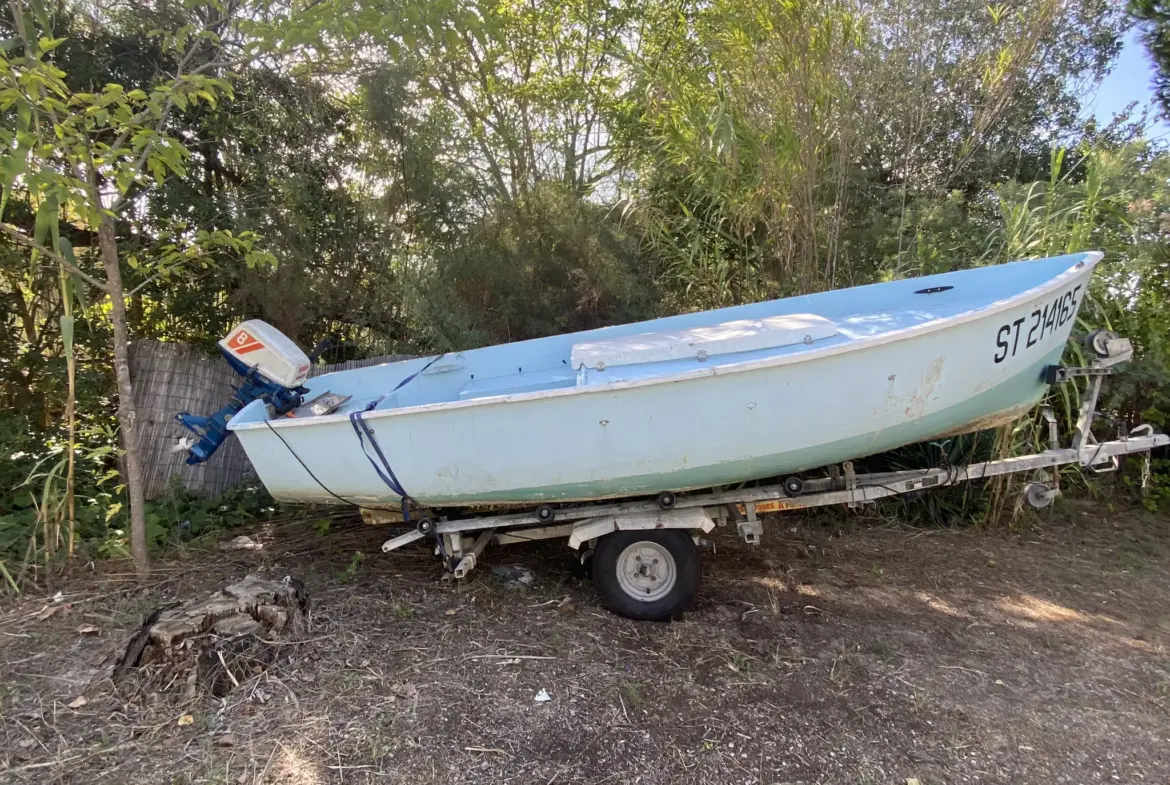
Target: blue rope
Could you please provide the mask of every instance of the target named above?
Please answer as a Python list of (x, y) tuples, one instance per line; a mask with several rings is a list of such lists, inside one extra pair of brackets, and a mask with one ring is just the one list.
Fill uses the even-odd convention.
[[(445, 355), (441, 354), (433, 358), (417, 371), (401, 380), (392, 390), (373, 400), (362, 410), (351, 412), (349, 418), (363, 452), (379, 477), (395, 494), (401, 497), (404, 523), (409, 524), (409, 509), (410, 499), (403, 486), (398, 479), (375, 438), (374, 434), (362, 416), (371, 411), (387, 397), (400, 389), (424, 372)], [(379, 461), (377, 463), (370, 454), (366, 446), (367, 438)]]
[(441, 354), (433, 358), (417, 371), (401, 380), (392, 390), (373, 400), (365, 407), (364, 412), (373, 411), (377, 405), (390, 395), (397, 391), (413, 380), (432, 366), (436, 362), (446, 354)]
[[(362, 417), (364, 412), (359, 412), (350, 413), (349, 418), (357, 436), (363, 452), (382, 481), (396, 494), (404, 498), (408, 496), (394, 473), (379, 445), (376, 440), (372, 431)], [(382, 465), (377, 464), (367, 450), (365, 441), (367, 437)]]

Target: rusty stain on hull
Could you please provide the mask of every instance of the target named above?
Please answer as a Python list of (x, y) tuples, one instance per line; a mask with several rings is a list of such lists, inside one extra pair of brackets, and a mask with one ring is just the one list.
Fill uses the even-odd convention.
[(921, 418), (942, 374), (945, 358), (939, 356), (928, 367), (911, 399), (909, 404), (905, 409), (905, 415), (911, 420)]
[(962, 435), (990, 429), (1010, 424), (1031, 411), (1035, 404), (1028, 403), (986, 416), (933, 435), (924, 440), (941, 438)]

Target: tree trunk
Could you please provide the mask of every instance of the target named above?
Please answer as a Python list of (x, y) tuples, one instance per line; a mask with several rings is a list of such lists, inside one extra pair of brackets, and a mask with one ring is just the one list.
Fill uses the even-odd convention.
[(142, 470), (140, 459), (134, 395), (129, 363), (129, 341), (124, 292), (121, 277), (113, 220), (103, 215), (99, 228), (99, 240), (102, 259), (110, 290), (114, 361), (118, 393), (117, 417), (122, 436), (124, 455), (125, 476), (129, 500), (131, 548), (135, 569), (140, 579), (146, 579), (149, 569), (145, 524), (145, 505)]
[[(66, 497), (65, 513), (68, 526), (68, 557), (72, 558), (74, 554), (76, 532), (75, 509), (75, 464), (76, 442), (76, 358), (71, 326), (71, 333), (67, 340), (63, 334), (67, 376), (67, 388), (66, 417), (68, 437), (67, 444), (67, 466), (65, 483)], [(59, 274), (63, 313), (62, 325), (67, 319), (72, 326), (73, 310), (73, 293), (69, 280), (69, 273), (64, 267), (60, 267)]]

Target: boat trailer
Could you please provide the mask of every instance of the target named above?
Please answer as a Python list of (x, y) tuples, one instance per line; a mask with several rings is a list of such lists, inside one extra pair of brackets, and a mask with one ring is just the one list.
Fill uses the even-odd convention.
[(529, 511), (435, 520), (425, 514), (415, 520), (415, 529), (386, 541), (381, 548), (386, 553), (425, 538), (432, 538), (452, 578), (463, 579), (474, 569), (488, 543), (500, 545), (563, 537), (589, 566), (603, 605), (617, 613), (634, 619), (663, 620), (676, 617), (690, 604), (698, 590), (700, 571), (697, 547), (701, 534), (732, 523), (745, 543), (759, 544), (764, 533), (761, 514), (836, 505), (853, 508), (885, 498), (953, 486), (970, 481), (1023, 472), (1037, 472), (1037, 479), (1024, 486), (1024, 501), (1034, 508), (1047, 508), (1060, 493), (1058, 467), (1075, 464), (1096, 474), (1118, 470), (1122, 455), (1144, 454), (1148, 463), (1150, 450), (1170, 444), (1170, 436), (1154, 433), (1151, 426), (1142, 424), (1107, 441), (1098, 442), (1091, 431), (1102, 381), (1133, 354), (1129, 340), (1099, 330), (1085, 340), (1095, 359), (1086, 367), (1051, 366), (1045, 380), (1054, 385), (1082, 377), (1089, 378), (1070, 446), (1060, 447), (1057, 421), (1048, 405), (1040, 409), (1048, 428), (1048, 449), (1034, 454), (962, 465), (877, 473), (856, 473), (852, 461), (828, 468), (825, 476), (813, 478), (790, 476), (774, 484), (684, 493), (665, 491), (654, 497), (560, 506), (544, 505)]

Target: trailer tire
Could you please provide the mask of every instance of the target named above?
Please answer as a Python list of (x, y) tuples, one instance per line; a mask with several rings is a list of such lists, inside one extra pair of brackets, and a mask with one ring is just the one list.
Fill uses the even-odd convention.
[(636, 620), (667, 621), (676, 618), (693, 603), (700, 585), (701, 567), (698, 550), (689, 533), (678, 529), (618, 531), (604, 536), (597, 543), (592, 560), (593, 581), (603, 606), (615, 613)]

